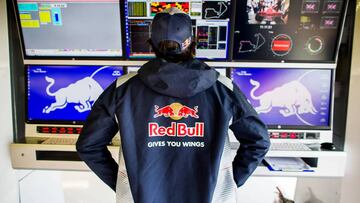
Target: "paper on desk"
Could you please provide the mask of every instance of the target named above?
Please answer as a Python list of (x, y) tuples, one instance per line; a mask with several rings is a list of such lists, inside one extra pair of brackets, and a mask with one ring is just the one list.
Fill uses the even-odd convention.
[(281, 171), (312, 171), (310, 166), (304, 162), (301, 158), (297, 157), (266, 157), (265, 160), (268, 163), (269, 167), (270, 170)]

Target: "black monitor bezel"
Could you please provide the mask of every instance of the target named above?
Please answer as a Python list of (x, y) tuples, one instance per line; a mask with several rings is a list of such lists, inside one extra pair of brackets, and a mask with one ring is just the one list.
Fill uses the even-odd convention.
[[(28, 100), (29, 100), (28, 96), (28, 92), (29, 84), (28, 85), (29, 76), (28, 72), (30, 67), (33, 66), (45, 66), (49, 67), (49, 66), (53, 67), (60, 66), (97, 66), (99, 65), (63, 65), (59, 64), (55, 65), (31, 64), (33, 65), (25, 65), (25, 70), (24, 68), (25, 74), (24, 81), (25, 79), (25, 123), (30, 124), (58, 124), (77, 125), (81, 125), (85, 124), (86, 120), (49, 120), (37, 119), (29, 120), (29, 107)], [(127, 67), (123, 66), (119, 66), (122, 67), (123, 72), (123, 76), (127, 74)]]
[(26, 54), (26, 50), (24, 37), (20, 21), (20, 13), (18, 9), (17, 0), (12, 0), (13, 6), (14, 6), (16, 22), (20, 40), (23, 57), (25, 59), (40, 59), (47, 60), (51, 59), (56, 60), (67, 60), (65, 59), (80, 60), (112, 60), (117, 59), (122, 60), (126, 59), (126, 55), (125, 51), (126, 45), (124, 40), (126, 40), (125, 35), (124, 37), (125, 21), (125, 16), (123, 15), (124, 7), (124, 1), (119, 0), (120, 24), (121, 23), (120, 27), (121, 31), (121, 39), (122, 55), (120, 56), (67, 56), (30, 56)]
[[(228, 47), (226, 51), (226, 58), (201, 58), (195, 57), (195, 59), (212, 62), (218, 61), (221, 62), (231, 62), (232, 60), (232, 37), (233, 27), (232, 22), (234, 18), (234, 14), (235, 4), (236, 0), (230, 0), (231, 5), (229, 21), (228, 34), (227, 39)], [(128, 60), (135, 61), (147, 61), (152, 59), (156, 57), (130, 57), (129, 53), (128, 52), (128, 43), (126, 38), (125, 41), (125, 56)], [(125, 24), (123, 25), (127, 26), (128, 24), (128, 17), (126, 17), (125, 12), (125, 5), (124, 6), (124, 18)], [(124, 4), (126, 4), (127, 4), (129, 0), (123, 0)], [(125, 33), (128, 29), (126, 26), (124, 30)], [(126, 36), (127, 33), (126, 33), (122, 36)]]
[[(343, 6), (341, 12), (340, 21), (339, 25), (337, 29), (338, 34), (336, 40), (336, 45), (334, 49), (333, 58), (332, 60), (287, 60), (281, 59), (277, 60), (271, 59), (266, 60), (264, 59), (250, 59), (252, 60), (246, 59), (235, 59), (234, 56), (234, 48), (232, 48), (231, 53), (231, 58), (233, 62), (257, 62), (270, 63), (268, 62), (275, 63), (337, 63), (337, 59), (340, 48), (342, 35), (343, 35), (343, 31), (345, 23), (346, 16), (349, 2), (348, 0), (343, 0)], [(231, 39), (234, 40), (235, 23), (236, 13), (236, 9), (237, 5), (235, 0), (233, 7), (234, 7), (233, 17), (231, 20), (233, 21), (232, 28)], [(232, 45), (233, 47), (233, 42)]]
[(268, 68), (258, 66), (260, 67), (243, 67), (229, 68), (227, 73), (227, 77), (230, 78), (233, 83), (233, 85), (237, 85), (233, 82), (232, 73), (234, 69), (246, 68), (263, 69), (274, 69), (295, 70), (330, 70), (331, 72), (330, 96), (329, 105), (329, 115), (328, 126), (318, 126), (298, 125), (269, 125), (265, 123), (268, 129), (271, 130), (331, 130), (333, 126), (333, 116), (334, 94), (334, 84), (335, 80), (334, 75), (334, 69), (328, 68), (310, 68), (312, 69), (306, 68), (284, 68), (274, 67)]

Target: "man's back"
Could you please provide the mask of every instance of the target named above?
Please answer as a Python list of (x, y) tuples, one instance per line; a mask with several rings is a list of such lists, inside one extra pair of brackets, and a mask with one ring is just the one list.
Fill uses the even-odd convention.
[[(79, 140), (79, 143), (91, 143), (98, 136), (104, 138), (105, 131), (113, 131), (119, 127), (121, 139), (121, 150), (120, 155), (123, 161), (119, 166), (119, 171), (117, 187), (118, 194), (117, 198), (120, 203), (123, 198), (130, 198), (125, 193), (130, 193), (135, 202), (212, 202), (224, 202), (230, 198), (235, 198), (235, 190), (236, 186), (233, 175), (232, 160), (229, 149), (228, 132), (230, 119), (242, 119), (244, 116), (250, 118), (253, 131), (246, 129), (247, 136), (254, 136), (248, 139), (252, 141), (261, 140), (261, 143), (255, 143), (257, 148), (267, 144), (263, 137), (267, 136), (266, 130), (252, 109), (242, 108), (249, 105), (243, 96), (239, 100), (233, 91), (231, 81), (219, 76), (217, 72), (202, 62), (195, 60), (178, 64), (170, 63), (160, 59), (154, 59), (146, 64), (140, 69), (139, 74), (125, 80), (121, 78), (109, 88), (99, 99), (95, 105), (107, 109), (105, 117), (115, 117), (116, 122), (100, 123), (89, 127), (85, 126), (82, 134), (91, 134), (88, 139)], [(246, 157), (238, 157), (239, 161), (245, 158), (247, 162), (258, 162), (267, 148), (263, 146), (263, 151), (259, 150), (258, 156)], [(239, 174), (235, 173), (235, 180), (249, 176), (256, 166), (254, 165)], [(92, 123), (104, 115), (93, 110), (88, 119), (88, 123)], [(241, 135), (237, 135), (238, 139), (242, 139)], [(244, 121), (241, 125), (248, 124)], [(243, 160), (241, 164), (246, 164)]]
[[(120, 78), (104, 91), (95, 103), (77, 142), (77, 149), (80, 156), (97, 175), (116, 192), (118, 202), (154, 203), (185, 203), (235, 202), (235, 188), (243, 185), (267, 152), (269, 145), (269, 139), (266, 127), (260, 120), (255, 111), (238, 88), (227, 78), (219, 75), (215, 70), (204, 63), (194, 59), (195, 43), (192, 34), (192, 25), (190, 16), (170, 8), (169, 12), (158, 13), (153, 20), (150, 43), (157, 57), (142, 66), (137, 75), (128, 75)], [(119, 165), (114, 161), (106, 147), (118, 130), (120, 133), (121, 140)], [(241, 144), (234, 159), (231, 157), (228, 136), (229, 127)]]

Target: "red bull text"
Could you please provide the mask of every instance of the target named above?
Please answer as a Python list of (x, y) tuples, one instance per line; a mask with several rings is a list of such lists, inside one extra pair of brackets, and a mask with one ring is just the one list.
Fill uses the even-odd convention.
[[(165, 136), (174, 137), (204, 137), (204, 122), (195, 122), (195, 126), (189, 126), (185, 123), (171, 122), (171, 126), (161, 126), (156, 122), (149, 122), (148, 125), (148, 133), (149, 137), (161, 137)], [(198, 114), (198, 106), (194, 106), (194, 109), (187, 106), (183, 105), (179, 103), (173, 103), (160, 108), (158, 105), (154, 105), (154, 112), (155, 110), (154, 119), (162, 116), (168, 118), (168, 117), (174, 120), (179, 120), (185, 118), (191, 117), (197, 119), (199, 118)]]
[(196, 122), (194, 127), (190, 127), (185, 123), (180, 123), (172, 122), (170, 126), (168, 127), (163, 126), (159, 126), (159, 124), (155, 122), (150, 122), (148, 125), (148, 129), (149, 137), (161, 137), (165, 136), (174, 137), (204, 137), (204, 123), (202, 122)]

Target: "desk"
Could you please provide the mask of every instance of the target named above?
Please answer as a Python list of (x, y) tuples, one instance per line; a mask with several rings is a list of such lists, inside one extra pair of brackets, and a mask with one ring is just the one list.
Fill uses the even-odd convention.
[[(76, 150), (74, 145), (56, 145), (34, 144), (25, 144), (15, 143), (11, 145), (11, 156), (13, 169), (41, 169), (66, 170), (85, 171), (89, 171), (89, 169), (84, 162), (75, 159), (77, 157)], [(269, 157), (300, 157), (311, 166), (314, 172), (295, 172), (269, 171), (265, 165), (261, 165), (255, 170), (254, 175), (257, 176), (275, 176), (298, 177), (340, 177), (344, 176), (345, 169), (346, 153), (342, 151), (269, 151), (266, 156)], [(52, 160), (48, 158), (40, 158), (39, 153), (45, 152), (56, 153), (66, 153), (75, 157), (68, 160)], [(118, 159), (119, 146), (107, 146), (116, 162)], [(235, 150), (233, 150), (233, 155), (235, 155)]]

